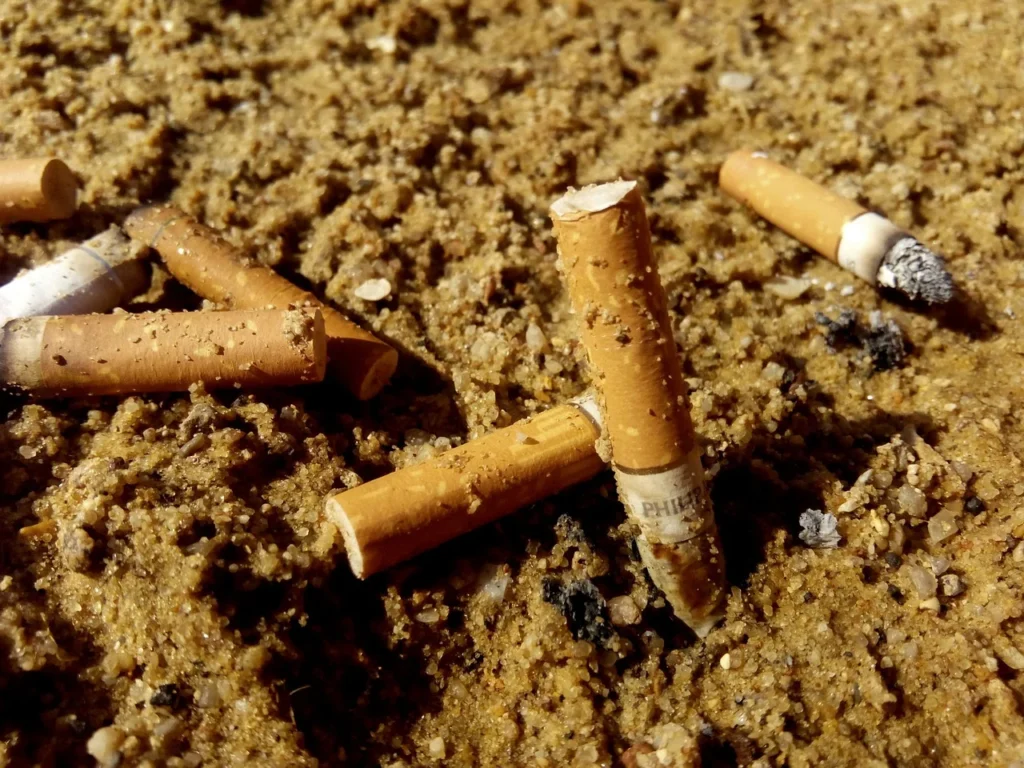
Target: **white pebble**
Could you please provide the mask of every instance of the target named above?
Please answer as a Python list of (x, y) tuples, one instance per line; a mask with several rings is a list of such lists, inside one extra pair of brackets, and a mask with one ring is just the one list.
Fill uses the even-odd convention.
[(720, 659), (719, 663), (722, 669), (727, 670), (731, 669), (732, 665), (732, 661), (730, 653), (725, 653)]
[(840, 290), (840, 294), (845, 297), (852, 296), (855, 290), (852, 285), (846, 285)]
[(788, 276), (781, 276), (764, 284), (764, 289), (784, 299), (791, 300), (798, 298), (802, 295), (810, 288), (812, 284), (810, 280)]
[(754, 83), (754, 77), (746, 73), (734, 72), (725, 72), (719, 77), (718, 84), (723, 89), (735, 92), (742, 92), (750, 90)]
[(371, 50), (376, 50), (389, 55), (394, 54), (397, 49), (397, 42), (394, 36), (388, 35), (382, 35), (369, 39), (366, 43), (367, 48)]
[(437, 737), (430, 741), (428, 747), (430, 756), (435, 759), (443, 759), (446, 755), (446, 746), (443, 737)]
[(533, 352), (538, 353), (544, 351), (548, 344), (547, 338), (542, 329), (532, 321), (527, 328), (525, 338), (527, 347)]
[(113, 725), (96, 730), (89, 739), (86, 745), (87, 752), (102, 766), (108, 766), (116, 765), (120, 758), (119, 748), (126, 738), (121, 728)]
[(493, 564), (487, 564), (481, 570), (477, 583), (477, 589), (484, 598), (495, 603), (503, 602), (511, 579), (509, 566)]
[(611, 598), (608, 602), (608, 609), (612, 624), (616, 626), (620, 626), (637, 624), (640, 620), (641, 616), (639, 609), (632, 597), (628, 595)]
[(366, 301), (378, 301), (387, 297), (391, 294), (392, 288), (390, 281), (384, 278), (368, 279), (355, 289), (355, 296)]
[(1020, 541), (1016, 546), (1013, 551), (1012, 556), (1013, 561), (1017, 563), (1024, 563), (1024, 541)]

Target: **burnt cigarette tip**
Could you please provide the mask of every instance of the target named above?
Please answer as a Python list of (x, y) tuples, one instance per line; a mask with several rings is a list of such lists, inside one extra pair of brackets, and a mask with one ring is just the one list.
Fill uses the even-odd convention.
[(947, 269), (943, 258), (912, 237), (904, 237), (897, 241), (885, 255), (877, 275), (879, 284), (901, 291), (912, 300), (919, 300), (931, 304), (947, 304), (953, 299), (955, 292), (953, 280)]

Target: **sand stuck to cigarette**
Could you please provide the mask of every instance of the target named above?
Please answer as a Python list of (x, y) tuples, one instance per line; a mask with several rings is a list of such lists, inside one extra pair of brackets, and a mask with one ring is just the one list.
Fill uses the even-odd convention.
[[(56, 154), (82, 179), (77, 213), (63, 222), (6, 224), (0, 232), (0, 281), (68, 250), (144, 204), (170, 201), (404, 351), (400, 369), (378, 397), (363, 404), (330, 389), (202, 392), (39, 403), (6, 398), (0, 419), (0, 764), (95, 766), (87, 748), (120, 765), (529, 766), (613, 766), (621, 753), (681, 766), (694, 749), (711, 765), (1009, 765), (1024, 737), (1024, 688), (1022, 418), (1024, 171), (1021, 165), (1020, 12), (1013, 3), (638, 2), (634, 0), (333, 3), (293, 0), (151, 3), (0, 0), (3, 157)], [(322, 521), (326, 493), (381, 476), (577, 396), (586, 381), (556, 263), (547, 206), (567, 188), (615, 178), (635, 179), (644, 197), (729, 569), (727, 619), (698, 644), (644, 577), (609, 473), (361, 583), (348, 574), (338, 535)], [(782, 163), (888, 217), (942, 254), (973, 303), (947, 315), (893, 302), (722, 195), (716, 173), (730, 150), (763, 147)], [(896, 321), (908, 342), (904, 365), (877, 372), (858, 344), (830, 353), (815, 312), (834, 318), (844, 309)], [(197, 297), (159, 273), (145, 309), (200, 309)], [(836, 516), (837, 547), (808, 546), (799, 519), (809, 508)], [(764, 288), (784, 276), (812, 282), (794, 299)], [(382, 278), (393, 288), (381, 302), (356, 298), (358, 286)], [(751, 76), (747, 91), (718, 85), (725, 72)], [(46, 519), (55, 527), (17, 533)]]

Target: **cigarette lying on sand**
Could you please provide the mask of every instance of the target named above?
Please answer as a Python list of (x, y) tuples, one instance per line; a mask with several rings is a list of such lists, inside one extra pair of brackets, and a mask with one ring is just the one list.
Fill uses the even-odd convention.
[(436, 458), (403, 469), (351, 489), (336, 493), (326, 499), (326, 515), (341, 530), (352, 571), (359, 579), (367, 577), (508, 514), (521, 507), (596, 475), (605, 466), (594, 450), (600, 431), (594, 420), (597, 413), (592, 400), (585, 399), (573, 404), (559, 406), (456, 448)]
[(0, 331), (0, 382), (42, 397), (51, 397), (180, 391), (199, 381), (209, 388), (286, 386), (322, 380), (326, 363), (324, 323), (319, 309), (281, 310), (45, 316), (11, 320)]
[(13, 318), (55, 314), (79, 314), (108, 311), (140, 292), (149, 284), (149, 272), (144, 263), (133, 254), (130, 241), (117, 228), (111, 228), (0, 287), (0, 326)]
[(943, 259), (883, 216), (868, 211), (854, 201), (839, 195), (767, 158), (763, 153), (741, 150), (731, 154), (721, 168), (719, 178), (722, 189), (815, 251), (873, 285), (878, 284), (901, 291), (911, 299), (934, 304), (948, 303), (954, 296), (954, 286)]
[(387, 382), (397, 367), (398, 355), (393, 348), (348, 320), (340, 312), (325, 306), (312, 294), (303, 290), (272, 270), (248, 259), (211, 229), (174, 207), (154, 206), (135, 210), (123, 224), (128, 235), (157, 250), (173, 275), (201, 297), (239, 309), (298, 306), (316, 306), (322, 309), (326, 328), (331, 375), (343, 383), (358, 399), (367, 399), (375, 395)]
[(73, 173), (63, 161), (55, 158), (21, 159), (0, 160), (0, 224), (22, 221), (43, 222), (71, 217), (77, 207), (77, 182)]
[(666, 300), (651, 253), (650, 236), (643, 202), (634, 182), (619, 181), (569, 192), (553, 204), (551, 211), (570, 299), (580, 325), (581, 337), (604, 401), (604, 423), (611, 443), (612, 461), (619, 490), (627, 510), (640, 529), (638, 547), (653, 581), (665, 593), (677, 616), (703, 638), (721, 617), (724, 592), (724, 559), (694, 435), (681, 368), (666, 309)]

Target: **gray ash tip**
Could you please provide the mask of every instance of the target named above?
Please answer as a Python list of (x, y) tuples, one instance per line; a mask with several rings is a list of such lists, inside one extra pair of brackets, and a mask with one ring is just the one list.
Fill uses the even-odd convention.
[(930, 304), (944, 304), (950, 302), (954, 295), (954, 287), (952, 279), (945, 266), (944, 260), (913, 237), (900, 238), (887, 252), (878, 271), (878, 280), (881, 285), (899, 290), (913, 300), (922, 300)]

